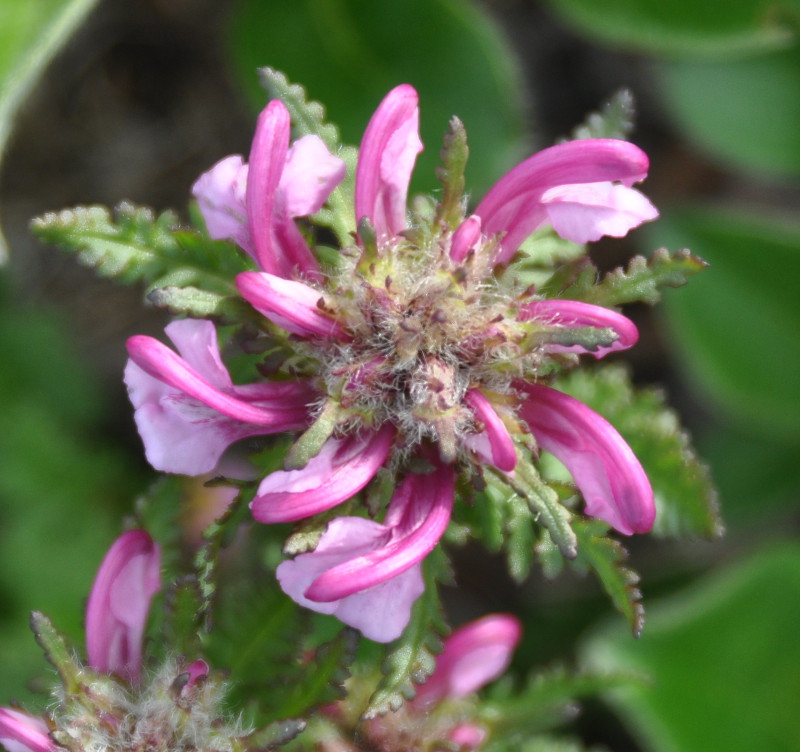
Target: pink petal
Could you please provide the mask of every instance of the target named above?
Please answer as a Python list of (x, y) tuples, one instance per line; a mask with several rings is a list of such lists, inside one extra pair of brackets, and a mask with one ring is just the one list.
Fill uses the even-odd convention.
[(452, 260), (457, 263), (461, 263), (467, 255), (481, 239), (482, 235), (482, 225), (480, 216), (472, 215), (462, 222), (453, 234), (451, 241), (451, 246), (450, 255)]
[(519, 321), (525, 321), (534, 319), (545, 324), (569, 327), (588, 327), (611, 328), (619, 337), (608, 347), (599, 347), (594, 351), (588, 351), (580, 345), (571, 346), (552, 344), (546, 345), (545, 349), (550, 352), (573, 353), (589, 353), (600, 359), (609, 353), (630, 348), (638, 342), (638, 330), (631, 320), (621, 314), (607, 308), (582, 302), (557, 299), (544, 299), (527, 304), (520, 310)]
[(440, 465), (436, 472), (426, 475), (408, 475), (396, 491), (392, 506), (403, 505), (403, 516), (386, 543), (360, 555), (355, 555), (319, 576), (304, 594), (310, 601), (331, 602), (376, 586), (398, 576), (422, 560), (436, 545), (447, 528), (453, 505), (455, 476), (450, 466)]
[(505, 472), (512, 472), (517, 462), (516, 448), (512, 439), (501, 419), (488, 399), (478, 389), (469, 389), (466, 394), (464, 400), (472, 410), (477, 420), (485, 426), (481, 433), (486, 436), (491, 454), (488, 460), (496, 467)]
[(0, 707), (0, 743), (9, 752), (55, 752), (56, 746), (49, 737), (49, 730), (45, 722), (41, 719), (11, 708)]
[(332, 155), (319, 137), (315, 135), (307, 135), (297, 140), (290, 148), (278, 189), (279, 201), (288, 217), (302, 217), (311, 215), (320, 210), (330, 194), (345, 177), (346, 167), (344, 161)]
[(419, 114), (417, 93), (410, 85), (404, 84), (391, 90), (383, 100), (369, 122), (361, 143), (355, 181), (355, 206), (357, 223), (366, 216), (371, 221), (379, 240), (384, 237), (396, 235), (406, 227), (406, 203), (408, 188), (416, 157), (423, 148), (418, 133)]
[(586, 513), (604, 521), (623, 534), (642, 533), (651, 530), (655, 516), (655, 508), (652, 488), (643, 468), (628, 445), (615, 429), (605, 419), (577, 400), (557, 390), (540, 385), (515, 382), (515, 387), (528, 396), (521, 404), (520, 416), (527, 422), (539, 445), (556, 456), (568, 468), (586, 503)]
[(96, 670), (105, 673), (116, 673), (135, 683), (140, 678), (142, 639), (152, 596), (160, 589), (160, 550), (147, 533), (141, 530), (131, 530), (120, 536), (107, 553), (96, 576), (89, 598), (86, 615), (86, 642), (89, 665)]
[(394, 440), (395, 429), (387, 425), (375, 433), (369, 432), (341, 439), (329, 439), (318, 454), (302, 469), (274, 472), (263, 480), (256, 496), (251, 503), (251, 509), (254, 517), (258, 522), (269, 523), (295, 521), (329, 509), (348, 499), (367, 485), (383, 464)]
[(255, 257), (261, 269), (273, 274), (281, 274), (283, 270), (282, 259), (273, 247), (272, 226), (276, 193), (288, 154), (290, 133), (290, 116), (287, 109), (280, 100), (272, 100), (259, 115), (249, 157), (249, 168), (246, 192), (246, 205), (249, 230), (254, 245)]
[(609, 139), (587, 139), (563, 143), (538, 152), (514, 168), (499, 180), (473, 212), (482, 219), (484, 235), (504, 234), (496, 263), (508, 261), (526, 237), (548, 220), (548, 206), (542, 200), (548, 190), (561, 186), (578, 184), (619, 181), (628, 186), (645, 178), (649, 164), (647, 157), (639, 148), (627, 142)]
[(618, 184), (603, 182), (578, 185), (564, 185), (549, 189), (542, 196), (550, 222), (557, 233), (563, 238), (578, 243), (594, 242), (604, 236), (624, 237), (628, 231), (658, 217), (658, 212), (649, 200), (637, 190)]
[(478, 725), (470, 723), (461, 723), (449, 732), (447, 736), (448, 741), (455, 745), (459, 750), (470, 749), (476, 749), (482, 745), (488, 737), (488, 733), (486, 729)]
[(339, 322), (322, 312), (317, 304), (324, 298), (320, 292), (306, 284), (265, 273), (253, 272), (244, 272), (236, 276), (236, 285), (243, 297), (255, 308), (266, 317), (286, 330), (303, 337), (335, 338), (341, 340), (348, 339)]
[(299, 555), (293, 560), (280, 563), (276, 574), (282, 589), (297, 603), (319, 613), (333, 614), (344, 623), (361, 631), (367, 638), (380, 642), (389, 642), (399, 637), (409, 620), (413, 603), (424, 591), (424, 584), (419, 563), (394, 578), (368, 590), (356, 593), (337, 601), (323, 603), (309, 600), (304, 594), (314, 580), (328, 569), (349, 558), (366, 552), (383, 542), (390, 533), (384, 525), (358, 517), (342, 517), (332, 520), (314, 552)]
[(419, 687), (414, 703), (418, 706), (428, 705), (445, 698), (458, 699), (474, 692), (503, 674), (509, 665), (513, 652), (521, 638), (521, 624), (516, 617), (504, 614), (492, 614), (467, 624), (456, 630), (445, 642), (442, 654), (438, 657), (435, 671), (425, 684)]

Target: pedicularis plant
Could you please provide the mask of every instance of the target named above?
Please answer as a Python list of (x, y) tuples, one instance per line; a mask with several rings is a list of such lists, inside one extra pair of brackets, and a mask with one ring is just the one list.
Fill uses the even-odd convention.
[[(535, 674), (527, 683), (503, 681), (479, 698), (476, 691), (506, 671), (521, 627), (512, 615), (489, 615), (450, 633), (439, 600), (439, 584), (454, 584), (446, 551), (473, 538), (505, 556), (511, 578), (522, 582), (537, 559), (551, 578), (565, 566), (593, 571), (637, 635), (644, 623), (639, 590), (616, 534), (716, 534), (720, 528), (710, 482), (658, 391), (634, 389), (621, 365), (598, 367), (594, 362), (637, 344), (638, 328), (617, 309), (628, 302), (656, 302), (663, 286), (679, 286), (706, 265), (691, 253), (661, 250), (601, 277), (584, 245), (605, 236), (622, 237), (658, 212), (634, 186), (648, 171), (647, 155), (627, 140), (628, 98), (618, 96), (566, 141), (535, 154), (504, 175), (473, 209), (464, 191), (468, 146), (464, 126), (454, 117), (442, 147), (438, 198), (406, 196), (419, 150), (417, 94), (408, 84), (390, 90), (369, 122), (359, 149), (341, 145), (322, 108), (269, 68), (261, 76), (272, 99), (259, 116), (249, 157), (227, 156), (195, 181), (191, 225), (134, 206), (76, 208), (34, 219), (33, 232), (110, 278), (147, 285), (147, 301), (177, 316), (165, 330), (174, 347), (149, 336), (131, 337), (125, 377), (148, 461), (165, 475), (136, 505), (135, 522), (109, 549), (87, 603), (85, 661), (78, 659), (44, 615), (34, 614), (33, 629), (62, 683), (42, 718), (12, 707), (0, 710), (0, 741), (13, 752), (124, 750), (250, 750), (275, 748), (338, 750), (550, 749), (561, 743), (553, 730), (573, 699), (627, 680), (554, 670)], [(190, 533), (213, 519), (197, 540)]]

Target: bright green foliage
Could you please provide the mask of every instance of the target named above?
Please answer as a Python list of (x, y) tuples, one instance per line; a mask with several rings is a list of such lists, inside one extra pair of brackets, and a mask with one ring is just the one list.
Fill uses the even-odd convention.
[(446, 633), (448, 628), (443, 615), (438, 592), (438, 584), (449, 582), (452, 577), (448, 561), (441, 548), (437, 548), (424, 560), (423, 567), (426, 588), (423, 594), (414, 604), (410, 622), (400, 638), (389, 646), (383, 668), (384, 676), (373, 694), (363, 715), (366, 720), (399, 708), (405, 700), (413, 698), (415, 694), (414, 684), (422, 683), (435, 669), (435, 655), (442, 651), (441, 639)]
[(692, 536), (713, 537), (721, 534), (722, 528), (715, 489), (705, 466), (698, 458), (675, 413), (665, 405), (663, 395), (655, 389), (635, 390), (626, 369), (619, 366), (608, 366), (589, 372), (576, 370), (558, 380), (558, 387), (603, 415), (618, 429), (643, 464), (654, 490), (657, 508), (654, 533), (663, 536)]
[(640, 641), (633, 641), (612, 622), (595, 631), (584, 645), (585, 662), (595, 671), (626, 670), (650, 676), (650, 681), (615, 691), (609, 695), (644, 748), (656, 752), (752, 752), (756, 750), (795, 750), (800, 742), (800, 720), (794, 698), (800, 697), (800, 644), (796, 638), (800, 610), (800, 547), (795, 543), (774, 543), (728, 569), (721, 569), (679, 593), (650, 605), (647, 629)]
[(793, 17), (796, 13), (796, 4), (790, 0), (690, 0), (607, 0), (600, 4), (593, 0), (550, 0), (550, 5), (581, 29), (597, 38), (650, 54), (679, 55), (707, 57), (746, 53), (783, 47), (796, 37), (796, 26)]

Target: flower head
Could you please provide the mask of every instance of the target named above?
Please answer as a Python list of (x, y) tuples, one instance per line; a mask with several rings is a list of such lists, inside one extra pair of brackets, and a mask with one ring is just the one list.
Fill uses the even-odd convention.
[[(333, 508), (368, 487), (383, 467), (396, 478), (396, 490), (380, 522), (346, 516), (332, 521), (316, 549), (280, 566), (281, 585), (300, 603), (337, 616), (387, 641), (407, 622), (420, 562), (442, 536), (450, 514), (457, 472), (478, 473), (487, 465), (502, 478), (543, 448), (563, 461), (586, 500), (586, 511), (625, 534), (649, 530), (654, 516), (653, 494), (642, 468), (618, 433), (600, 416), (542, 382), (586, 353), (598, 358), (634, 345), (639, 335), (633, 323), (618, 312), (586, 302), (544, 298), (502, 272), (529, 234), (548, 224), (564, 239), (582, 243), (607, 235), (618, 236), (658, 215), (651, 203), (631, 185), (647, 176), (648, 158), (633, 144), (607, 138), (562, 143), (533, 155), (501, 178), (469, 216), (408, 214), (406, 199), (414, 163), (420, 150), (417, 93), (403, 84), (387, 94), (365, 130), (355, 175), (354, 213), (355, 245), (343, 248), (338, 267), (323, 271), (294, 220), (317, 211), (342, 178), (344, 168), (318, 138), (307, 136), (289, 145), (289, 114), (282, 102), (272, 101), (260, 115), (247, 166), (238, 158), (223, 160), (193, 186), (211, 235), (232, 239), (254, 258), (259, 269), (237, 275), (238, 292), (265, 318), (264, 328), (294, 351), (275, 380), (234, 386), (220, 358), (211, 322), (177, 321), (168, 330), (179, 354), (148, 337), (131, 338), (126, 378), (149, 459), (158, 469), (195, 474), (211, 469), (227, 446), (243, 437), (301, 429), (284, 468), (264, 478), (250, 507), (259, 522), (295, 521)], [(363, 614), (393, 603), (385, 628), (370, 628)]]

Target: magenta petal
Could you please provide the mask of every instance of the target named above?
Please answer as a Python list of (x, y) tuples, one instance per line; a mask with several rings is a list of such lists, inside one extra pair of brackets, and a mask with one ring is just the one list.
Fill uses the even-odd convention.
[(298, 555), (294, 560), (283, 562), (277, 569), (277, 577), (282, 588), (295, 602), (319, 613), (333, 614), (344, 623), (359, 630), (368, 638), (380, 642), (388, 642), (399, 637), (409, 620), (413, 603), (424, 591), (424, 583), (419, 563), (387, 582), (336, 601), (323, 603), (309, 600), (304, 594), (313, 581), (329, 568), (382, 544), (390, 534), (389, 528), (373, 521), (355, 517), (343, 517), (332, 520), (314, 552)]
[(151, 599), (160, 588), (160, 550), (148, 534), (141, 530), (133, 530), (125, 533), (116, 540), (106, 555), (97, 574), (89, 598), (86, 615), (86, 644), (89, 663), (95, 670), (106, 673), (116, 673), (133, 682), (138, 682), (141, 671), (141, 644)]
[(501, 675), (507, 669), (514, 651), (521, 637), (521, 624), (516, 617), (505, 614), (492, 614), (467, 624), (456, 630), (445, 640), (443, 653), (438, 657), (435, 671), (424, 685), (420, 686), (414, 704), (427, 705), (445, 698), (459, 699), (478, 690)]
[(43, 720), (12, 708), (0, 707), (0, 743), (9, 752), (55, 752), (56, 746), (50, 738), (48, 727)]
[(482, 218), (484, 235), (505, 233), (501, 241), (501, 249), (496, 259), (499, 264), (509, 260), (524, 239), (548, 219), (547, 206), (543, 201), (544, 192), (557, 187), (577, 184), (619, 181), (628, 186), (645, 178), (649, 164), (647, 157), (639, 148), (628, 142), (610, 139), (587, 139), (563, 143), (538, 152), (514, 168), (499, 180), (480, 203), (473, 214)]
[(519, 320), (524, 321), (534, 319), (545, 324), (569, 327), (587, 327), (610, 328), (616, 333), (618, 338), (608, 347), (600, 347), (595, 351), (588, 351), (580, 345), (546, 345), (545, 349), (550, 352), (558, 352), (589, 353), (600, 359), (611, 352), (627, 349), (635, 345), (638, 340), (638, 330), (633, 322), (623, 315), (607, 308), (578, 301), (555, 299), (544, 299), (524, 305), (520, 311)]
[(657, 218), (658, 212), (649, 200), (637, 190), (623, 185), (605, 182), (560, 186), (546, 191), (542, 198), (551, 224), (559, 236), (577, 243), (593, 242), (604, 236), (624, 237), (628, 231), (647, 221)]
[(330, 194), (345, 177), (346, 167), (344, 161), (330, 153), (321, 139), (315, 135), (306, 135), (295, 142), (289, 151), (278, 189), (279, 200), (285, 213), (291, 217), (302, 217), (310, 215), (320, 210)]
[(404, 84), (393, 89), (387, 94), (370, 120), (361, 142), (355, 180), (355, 206), (357, 223), (365, 216), (371, 221), (379, 240), (383, 237), (396, 235), (406, 227), (406, 201), (408, 188), (416, 157), (423, 148), (418, 133), (419, 114), (417, 93), (410, 85)]
[(253, 242), (256, 259), (261, 269), (274, 274), (281, 274), (283, 265), (273, 246), (272, 235), (272, 224), (276, 194), (288, 153), (290, 133), (290, 116), (287, 109), (280, 100), (272, 100), (259, 115), (249, 157), (249, 168), (246, 192), (246, 207), (250, 233)]
[(452, 235), (450, 255), (452, 260), (457, 263), (461, 263), (467, 255), (470, 250), (481, 240), (482, 234), (482, 225), (480, 217), (473, 215), (463, 221)]
[(268, 523), (295, 521), (329, 509), (348, 499), (367, 485), (384, 463), (394, 439), (395, 431), (388, 424), (375, 433), (369, 432), (341, 439), (329, 439), (318, 454), (302, 469), (273, 472), (262, 481), (257, 495), (250, 504), (254, 518), (259, 522)]
[(604, 521), (623, 534), (642, 533), (651, 530), (655, 516), (655, 508), (652, 488), (643, 468), (629, 446), (611, 424), (584, 404), (557, 390), (540, 385), (515, 382), (515, 386), (529, 397), (521, 405), (520, 416), (527, 422), (539, 445), (557, 457), (568, 469), (585, 500), (587, 513)]
[(271, 274), (255, 272), (244, 272), (236, 276), (236, 285), (243, 297), (255, 308), (266, 317), (289, 332), (305, 337), (333, 338), (344, 340), (346, 336), (339, 322), (322, 312), (317, 304), (324, 298), (320, 292), (301, 282), (286, 279)]
[(508, 431), (489, 400), (478, 389), (469, 389), (466, 394), (464, 400), (472, 410), (477, 420), (484, 425), (483, 433), (487, 436), (491, 454), (490, 463), (504, 472), (511, 472), (515, 467), (517, 458), (515, 445)]
[(321, 574), (304, 594), (308, 600), (320, 602), (330, 602), (376, 586), (398, 576), (422, 560), (436, 545), (446, 530), (451, 514), (454, 496), (454, 473), (450, 467), (442, 465), (437, 471), (428, 475), (409, 475), (396, 491), (392, 504), (400, 497), (407, 511), (401, 524), (386, 544), (361, 555), (353, 557)]

